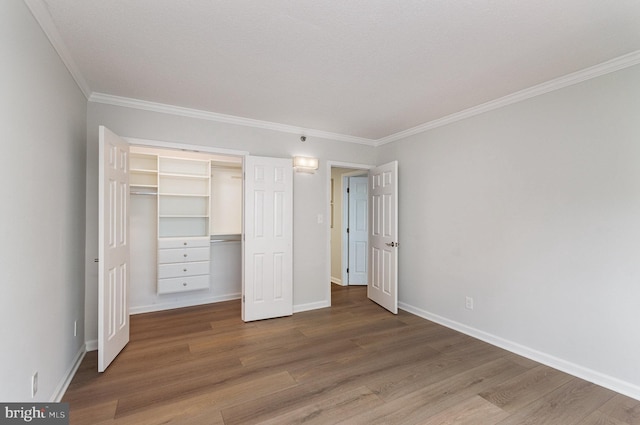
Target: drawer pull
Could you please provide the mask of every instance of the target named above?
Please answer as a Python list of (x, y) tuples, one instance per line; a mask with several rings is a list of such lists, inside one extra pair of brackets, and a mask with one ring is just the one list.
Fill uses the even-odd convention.
[(187, 244), (187, 242), (184, 242), (183, 245), (186, 246)]
[(187, 256), (186, 252), (185, 254), (182, 255), (186, 258)]
[(184, 267), (183, 272), (187, 272), (187, 269), (185, 268)]
[(185, 282), (183, 282), (183, 286), (186, 287), (187, 285), (187, 283)]

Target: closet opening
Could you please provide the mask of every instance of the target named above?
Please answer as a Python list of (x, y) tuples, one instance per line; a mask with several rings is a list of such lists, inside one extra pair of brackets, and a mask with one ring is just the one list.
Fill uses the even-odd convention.
[(243, 157), (146, 146), (130, 145), (129, 176), (130, 263), (129, 312), (135, 314), (211, 303), (241, 298), (242, 289)]

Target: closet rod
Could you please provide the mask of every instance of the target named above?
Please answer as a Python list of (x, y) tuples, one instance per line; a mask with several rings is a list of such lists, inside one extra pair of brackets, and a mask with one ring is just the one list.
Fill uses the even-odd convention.
[(157, 193), (153, 192), (147, 192), (131, 191), (130, 194), (133, 195), (148, 195), (157, 196)]

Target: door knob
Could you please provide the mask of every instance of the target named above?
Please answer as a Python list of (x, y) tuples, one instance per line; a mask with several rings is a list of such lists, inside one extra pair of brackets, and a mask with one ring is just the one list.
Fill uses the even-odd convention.
[(387, 246), (394, 247), (398, 247), (399, 245), (399, 243), (391, 242), (390, 243), (386, 243)]

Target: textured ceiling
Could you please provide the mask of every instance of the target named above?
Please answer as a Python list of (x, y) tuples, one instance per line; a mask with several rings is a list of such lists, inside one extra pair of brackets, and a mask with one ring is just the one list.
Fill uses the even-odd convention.
[(636, 0), (437, 0), (44, 0), (60, 37), (92, 92), (125, 97), (376, 140), (640, 49), (640, 1)]

